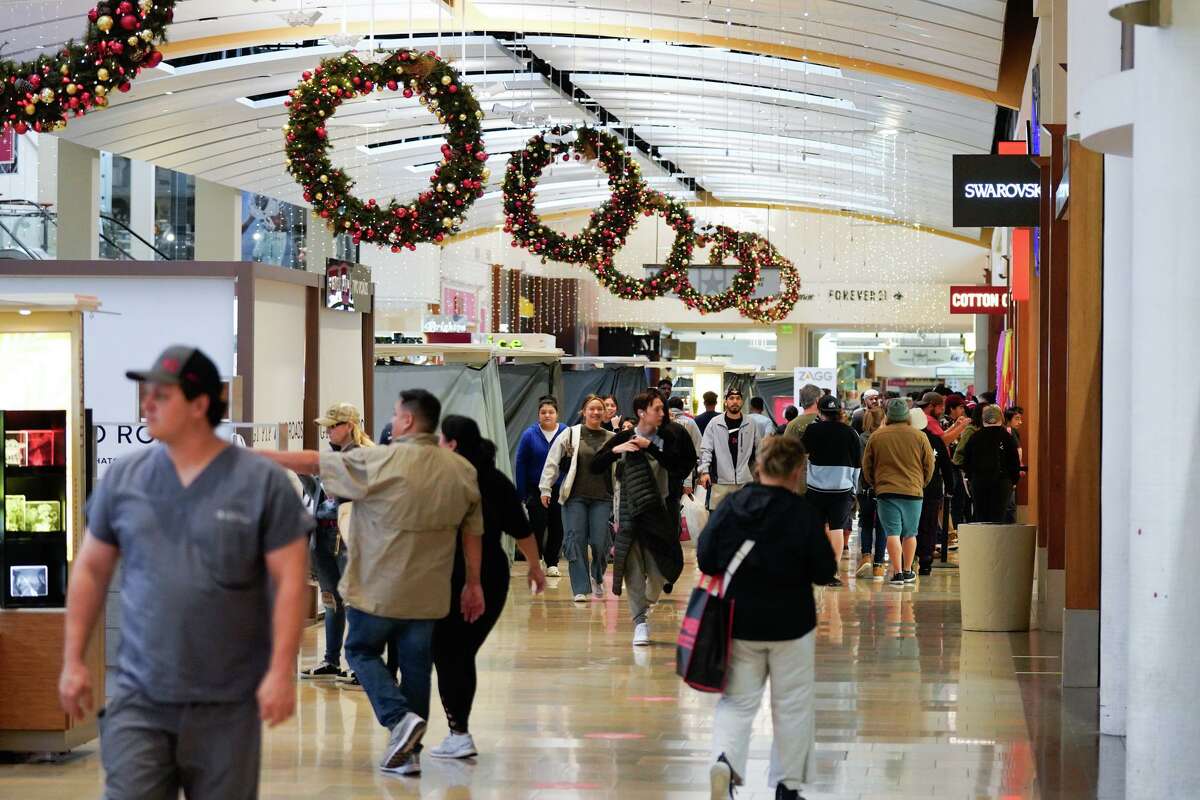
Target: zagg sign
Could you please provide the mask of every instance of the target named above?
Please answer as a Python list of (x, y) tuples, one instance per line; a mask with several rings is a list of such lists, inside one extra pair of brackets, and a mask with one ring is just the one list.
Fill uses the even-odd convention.
[(1041, 168), (1027, 155), (953, 155), (953, 224), (957, 227), (1036, 227), (1040, 224), (1041, 184)]
[(1009, 288), (1001, 286), (951, 286), (950, 291), (950, 314), (1005, 314), (1009, 307)]

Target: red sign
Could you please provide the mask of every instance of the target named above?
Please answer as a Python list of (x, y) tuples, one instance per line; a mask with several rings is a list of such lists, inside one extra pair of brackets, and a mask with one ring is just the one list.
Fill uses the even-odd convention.
[(1002, 286), (950, 286), (950, 314), (1006, 314), (1009, 306), (1009, 288)]
[(14, 163), (16, 159), (17, 145), (15, 130), (9, 129), (0, 131), (0, 164), (9, 165)]

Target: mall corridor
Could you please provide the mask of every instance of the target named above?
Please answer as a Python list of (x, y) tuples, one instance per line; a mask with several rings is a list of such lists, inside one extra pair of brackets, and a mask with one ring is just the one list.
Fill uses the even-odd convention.
[[(264, 734), (263, 798), (400, 798), (582, 800), (678, 800), (707, 798), (714, 697), (690, 690), (674, 675), (674, 638), (694, 575), (689, 558), (688, 577), (651, 615), (653, 647), (631, 648), (623, 599), (574, 606), (565, 578), (536, 598), (525, 591), (522, 565), (515, 567), (508, 608), (479, 658), (480, 686), (472, 727), (482, 755), (466, 762), (426, 760), (420, 781), (382, 774), (372, 767), (388, 734), (375, 723), (365, 693), (304, 682), (294, 720)], [(1007, 634), (962, 632), (959, 622), (958, 569), (938, 568), (912, 590), (861, 579), (825, 593), (817, 644), (817, 780), (804, 795), (809, 800), (1041, 800), (1124, 797), (1123, 754), (1108, 754), (1119, 771), (1097, 789), (1098, 757), (1095, 713), (1073, 711), (1060, 689), (1059, 635), (1042, 632)], [(28, 765), (5, 769), (4, 797), (66, 800), (95, 796), (102, 782), (95, 741), (56, 766)], [(764, 709), (756, 723), (747, 785), (737, 797), (759, 800), (775, 797), (766, 780), (771, 715)], [(321, 652), (317, 626), (308, 628), (301, 658), (309, 661)], [(440, 740), (446, 724), (436, 709), (427, 739)], [(1083, 690), (1078, 707), (1095, 709), (1095, 690)]]

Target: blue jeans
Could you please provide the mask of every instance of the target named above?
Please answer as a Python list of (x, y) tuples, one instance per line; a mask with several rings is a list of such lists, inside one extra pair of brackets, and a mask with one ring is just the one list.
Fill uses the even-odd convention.
[[(380, 617), (348, 607), (347, 618), (349, 630), (345, 645), (347, 660), (365, 690), (378, 720), (386, 728), (391, 729), (410, 711), (425, 719), (429, 718), (432, 665), (432, 639), (435, 620), (403, 620)], [(394, 674), (383, 661), (382, 655), (385, 645), (389, 650), (389, 656), (394, 657), (401, 676), (401, 683), (397, 684)]]
[[(565, 534), (564, 553), (569, 563), (569, 573), (573, 594), (589, 594), (592, 590), (591, 580), (602, 582), (607, 568), (607, 559), (610, 542), (609, 520), (613, 505), (611, 500), (601, 500), (570, 498), (562, 508), (562, 512)], [(588, 551), (589, 545), (591, 550), (591, 562), (589, 566)]]
[(324, 663), (340, 666), (341, 656), (346, 623), (345, 605), (338, 591), (338, 585), (347, 561), (346, 550), (336, 553), (338, 534), (336, 527), (320, 526), (313, 532), (310, 555), (321, 593), (321, 600), (325, 609), (324, 624), (326, 639)]

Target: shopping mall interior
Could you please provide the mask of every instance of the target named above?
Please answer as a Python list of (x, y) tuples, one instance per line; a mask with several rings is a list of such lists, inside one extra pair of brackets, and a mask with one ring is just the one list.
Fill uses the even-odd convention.
[(1200, 715), (1189, 709), (1197, 675), (1200, 544), (1184, 512), (1200, 474), (1187, 443), (1200, 441), (1198, 341), (1200, 1), (1163, 0), (0, 0), (0, 607), (0, 798), (651, 798), (1152, 800), (1200, 797)]

